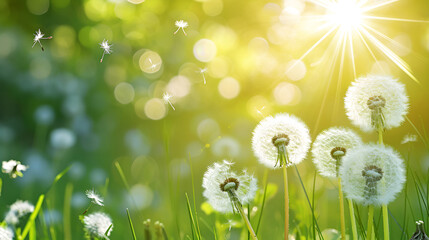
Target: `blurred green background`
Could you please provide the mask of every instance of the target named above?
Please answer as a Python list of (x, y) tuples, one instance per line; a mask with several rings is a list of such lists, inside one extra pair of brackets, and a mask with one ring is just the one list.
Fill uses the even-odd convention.
[[(253, 155), (251, 148), (252, 130), (263, 117), (280, 112), (293, 113), (306, 122), (314, 139), (320, 131), (332, 126), (346, 126), (357, 130), (367, 142), (376, 141), (376, 134), (367, 134), (352, 126), (344, 113), (343, 98), (348, 87), (354, 78), (350, 53), (346, 52), (342, 73), (334, 50), (336, 38), (328, 38), (305, 58), (293, 65), (324, 33), (317, 22), (306, 21), (306, 15), (321, 11), (313, 3), (297, 0), (276, 1), (256, 0), (148, 0), (144, 1), (96, 0), (1, 0), (0, 5), (0, 160), (17, 159), (30, 167), (22, 179), (12, 180), (2, 175), (3, 187), (0, 199), (0, 217), (7, 211), (7, 207), (17, 199), (28, 200), (35, 204), (39, 195), (47, 190), (57, 173), (71, 165), (70, 171), (52, 190), (44, 207), (45, 221), (54, 228), (57, 239), (67, 239), (70, 235), (64, 234), (64, 218), (70, 201), (70, 220), (72, 239), (83, 239), (83, 229), (78, 217), (89, 204), (83, 191), (93, 188), (105, 195), (106, 207), (96, 209), (111, 214), (114, 224), (112, 239), (131, 239), (125, 208), (130, 208), (137, 234), (143, 236), (142, 221), (148, 218), (164, 223), (170, 239), (186, 239), (191, 233), (186, 206), (185, 192), (192, 196), (191, 172), (195, 181), (195, 195), (202, 232), (206, 239), (212, 239), (215, 220), (226, 225), (225, 231), (231, 239), (239, 239), (239, 218), (205, 213), (200, 207), (203, 202), (201, 182), (205, 170), (212, 162), (228, 159), (236, 162), (235, 169), (246, 168), (258, 177), (261, 190), (264, 169)], [(385, 142), (400, 151), (409, 164), (408, 187), (390, 207), (392, 215), (404, 229), (407, 234), (401, 235), (401, 228), (391, 219), (391, 237), (401, 236), (406, 240), (413, 233), (415, 220), (428, 218), (427, 203), (419, 198), (411, 173), (421, 182), (423, 196), (429, 195), (427, 182), (429, 165), (426, 129), (429, 125), (428, 96), (429, 24), (391, 21), (372, 21), (371, 25), (401, 44), (400, 46), (381, 40), (408, 63), (419, 83), (415, 82), (380, 52), (373, 48), (377, 63), (361, 43), (355, 46), (356, 76), (385, 73), (398, 77), (406, 86), (410, 101), (409, 118), (423, 137), (413, 144), (402, 145), (401, 141), (406, 134), (418, 134), (408, 121), (400, 127), (386, 132)], [(315, 213), (320, 229), (339, 228), (336, 182), (317, 176), (314, 184), (315, 168), (309, 155), (298, 167), (307, 191), (314, 203)], [(279, 239), (283, 233), (281, 171), (269, 171), (268, 182), (278, 185), (280, 190), (266, 203), (260, 231), (261, 239)], [(311, 211), (294, 169), (290, 169), (291, 229), (305, 236), (312, 231)], [(370, 13), (376, 15), (410, 19), (429, 20), (429, 2), (420, 0), (401, 0)], [(38, 29), (54, 39), (42, 41), (45, 52), (37, 44), (32, 48), (33, 33)], [(113, 44), (113, 52), (100, 63), (102, 52), (99, 45), (104, 38)], [(130, 187), (128, 192), (115, 167), (114, 161), (122, 166)], [(175, 110), (161, 100), (164, 92), (172, 93)], [(186, 36), (173, 25), (179, 19), (187, 20)], [(64, 127), (70, 131), (53, 138), (53, 131)], [(366, 223), (366, 209), (360, 208), (362, 222)], [(40, 230), (40, 237), (51, 237)]]

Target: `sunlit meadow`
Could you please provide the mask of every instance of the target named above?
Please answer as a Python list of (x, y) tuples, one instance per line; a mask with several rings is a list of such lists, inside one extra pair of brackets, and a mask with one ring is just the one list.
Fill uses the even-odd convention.
[(293, 240), (332, 239), (429, 239), (423, 232), (429, 228), (429, 35), (429, 2), (421, 0), (70, 0), (0, 0), (0, 208), (0, 240), (47, 239), (288, 239)]

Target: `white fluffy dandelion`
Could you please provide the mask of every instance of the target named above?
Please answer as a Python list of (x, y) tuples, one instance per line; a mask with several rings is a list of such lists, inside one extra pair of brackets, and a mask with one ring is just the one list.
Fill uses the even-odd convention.
[(44, 49), (43, 45), (42, 45), (40, 40), (45, 39), (52, 39), (52, 36), (46, 37), (43, 36), (45, 35), (41, 32), (40, 28), (39, 31), (38, 29), (34, 35), (34, 37), (33, 42), (34, 42), (32, 46), (33, 47), (37, 44), (35, 43), (39, 43), (41, 47), (42, 51), (44, 51)]
[(313, 161), (321, 175), (327, 177), (338, 177), (338, 171), (342, 161), (342, 158), (353, 148), (362, 144), (362, 140), (353, 130), (349, 129), (333, 127), (326, 130), (319, 134), (313, 144), (311, 152), (313, 157)]
[(173, 110), (175, 110), (175, 108), (172, 103), (170, 99), (174, 96), (171, 95), (167, 92), (166, 91), (163, 95), (163, 99), (165, 103), (170, 105)]
[(396, 194), (400, 192), (406, 179), (405, 171), (403, 161), (397, 152), (392, 149), (392, 148), (376, 144), (368, 144), (359, 146), (350, 150), (343, 158), (343, 164), (340, 168), (340, 174), (342, 178), (343, 189), (347, 197), (363, 205), (386, 205), (395, 199)]
[(111, 54), (112, 51), (111, 48), (113, 46), (108, 44), (108, 40), (104, 40), (99, 44), (101, 49), (103, 49), (103, 53), (101, 58), (100, 61), (101, 62), (103, 61), (105, 53), (106, 54)]
[(371, 75), (373, 76), (362, 77), (355, 80), (349, 88), (346, 94), (345, 101), (345, 106), (347, 114), (352, 123), (358, 126), (364, 131), (388, 129), (399, 126), (404, 121), (404, 117), (407, 113), (408, 105), (408, 97), (407, 97), (404, 85), (397, 80), (390, 76), (385, 76)]
[(230, 213), (236, 211), (236, 204), (246, 204), (252, 201), (256, 193), (257, 187), (257, 179), (250, 175), (245, 170), (240, 174), (231, 171), (231, 166), (234, 164), (225, 160), (223, 162), (215, 163), (205, 172), (202, 185), (204, 189), (203, 195), (207, 199), (209, 204), (217, 211), (223, 213)]
[(28, 168), (29, 167), (24, 165), (19, 161), (14, 160), (10, 160), (8, 161), (3, 161), (2, 164), (2, 172), (8, 174), (12, 178), (21, 177), (23, 176), (22, 171), (26, 171)]
[(301, 162), (305, 157), (310, 146), (311, 141), (308, 128), (301, 120), (294, 116), (284, 113), (278, 114), (273, 117), (271, 116), (265, 118), (258, 124), (253, 133), (252, 144), (254, 153), (261, 163), (268, 167), (273, 168), (286, 166), (287, 167)]
[(86, 190), (86, 195), (91, 201), (93, 203), (100, 206), (104, 206), (103, 201), (104, 201), (103, 198), (98, 195), (95, 191), (96, 190)]
[(183, 32), (186, 37), (187, 34), (184, 29), (187, 27), (188, 27), (188, 23), (186, 21), (182, 20), (177, 20), (179, 21), (175, 21), (175, 26), (179, 28), (173, 33), (176, 34), (181, 28)]
[(30, 203), (27, 201), (18, 200), (10, 206), (10, 208), (5, 218), (6, 223), (13, 225), (14, 225), (18, 224), (20, 218), (24, 216), (33, 212), (34, 210), (34, 206)]
[(113, 227), (111, 218), (107, 214), (100, 212), (95, 212), (84, 217), (83, 220), (84, 226), (87, 233), (89, 235), (93, 237), (103, 238), (107, 238), (111, 233)]
[(1, 226), (0, 227), (0, 240), (12, 240), (14, 236), (13, 232), (9, 228)]

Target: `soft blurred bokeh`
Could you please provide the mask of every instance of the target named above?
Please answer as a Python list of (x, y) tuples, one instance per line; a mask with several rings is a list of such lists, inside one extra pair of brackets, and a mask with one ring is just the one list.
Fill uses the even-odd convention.
[[(328, 38), (304, 59), (298, 60), (323, 34), (317, 31), (317, 24), (304, 21), (307, 15), (320, 10), (314, 4), (301, 0), (132, 0), (1, 0), (0, 5), (0, 160), (17, 159), (30, 167), (22, 179), (12, 180), (4, 177), (0, 208), (0, 217), (16, 199), (28, 200), (34, 204), (40, 194), (46, 191), (57, 173), (71, 165), (70, 171), (52, 190), (44, 207), (45, 221), (56, 228), (57, 239), (64, 239), (63, 215), (67, 200), (71, 201), (71, 225), (73, 239), (82, 239), (83, 231), (78, 216), (89, 205), (83, 191), (93, 188), (106, 196), (105, 207), (101, 209), (112, 216), (114, 224), (112, 239), (131, 239), (125, 208), (130, 208), (138, 236), (143, 236), (142, 222), (147, 218), (164, 223), (171, 239), (179, 239), (191, 234), (184, 192), (192, 196), (192, 173), (194, 178), (196, 203), (203, 235), (210, 240), (215, 220), (231, 225), (230, 238), (237, 239), (241, 230), (235, 227), (240, 218), (216, 216), (200, 206), (203, 202), (201, 180), (208, 165), (226, 158), (236, 162), (236, 169), (246, 168), (258, 177), (261, 190), (264, 167), (258, 163), (251, 150), (252, 130), (263, 117), (280, 112), (288, 112), (299, 116), (310, 127), (312, 139), (323, 129), (333, 126), (346, 126), (357, 130), (367, 142), (376, 141), (376, 134), (367, 134), (352, 126), (344, 112), (343, 97), (354, 77), (350, 55), (346, 54), (342, 73)], [(373, 48), (378, 63), (362, 44), (356, 44), (356, 76), (374, 73), (388, 73), (400, 79), (406, 86), (410, 101), (409, 118), (423, 136), (429, 127), (429, 68), (429, 23), (374, 21), (377, 29), (401, 44), (396, 46), (382, 41), (409, 64), (419, 83), (413, 80), (380, 52)], [(315, 212), (320, 229), (339, 228), (336, 183), (317, 175), (314, 186), (315, 169), (310, 156), (298, 167), (307, 191), (315, 200)], [(400, 151), (409, 164), (410, 171), (424, 183), (429, 167), (429, 152), (422, 139), (407, 145), (400, 144), (406, 134), (418, 134), (408, 121), (400, 127), (385, 132), (385, 142)], [(278, 239), (283, 233), (281, 171), (269, 171), (268, 182), (279, 185), (279, 191), (267, 202), (260, 231), (262, 239)], [(295, 171), (291, 167), (291, 229), (305, 236), (311, 231), (311, 211)], [(390, 207), (392, 215), (405, 229), (408, 238), (414, 230), (414, 221), (420, 219), (427, 209), (421, 210), (411, 175), (409, 175), (408, 204), (404, 202), (405, 190)], [(408, 19), (429, 20), (429, 2), (420, 0), (402, 0), (377, 10), (373, 14)], [(33, 33), (38, 29), (53, 39), (42, 41), (45, 52), (37, 44), (32, 48)], [(100, 63), (103, 51), (98, 44), (105, 39), (112, 44), (113, 52)], [(128, 192), (113, 162), (119, 162), (131, 187)], [(173, 25), (179, 19), (187, 20), (186, 36)], [(401, 235), (401, 228), (391, 219), (391, 236)], [(173, 96), (170, 100), (176, 111), (161, 98), (166, 91)], [(365, 208), (360, 208), (362, 219), (366, 219)], [(404, 206), (408, 212), (404, 217)]]

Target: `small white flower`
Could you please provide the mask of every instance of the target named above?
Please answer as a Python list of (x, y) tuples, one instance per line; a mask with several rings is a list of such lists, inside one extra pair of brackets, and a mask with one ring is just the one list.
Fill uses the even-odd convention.
[(265, 118), (257, 125), (253, 133), (252, 144), (254, 153), (261, 163), (268, 167), (273, 168), (286, 166), (287, 167), (301, 162), (305, 157), (310, 146), (311, 141), (308, 128), (302, 121), (295, 116), (284, 113), (282, 114), (278, 114), (273, 117), (271, 116)]
[(44, 51), (44, 48), (41, 43), (40, 40), (45, 39), (52, 39), (52, 36), (46, 37), (43, 36), (45, 35), (41, 32), (40, 28), (34, 35), (33, 43), (32, 47), (34, 47), (36, 43), (39, 43), (41, 47), (42, 51)]
[(407, 136), (406, 134), (401, 142), (401, 144), (404, 144), (412, 142), (416, 142), (417, 140), (417, 136), (412, 134), (407, 134)]
[(167, 92), (166, 91), (163, 95), (163, 99), (165, 103), (170, 105), (173, 110), (175, 110), (174, 106), (173, 105), (170, 100), (173, 96), (171, 95)]
[(102, 43), (98, 44), (102, 47), (99, 48), (103, 49), (103, 53), (101, 58), (100, 61), (101, 62), (103, 61), (105, 53), (106, 54), (111, 54), (112, 51), (111, 48), (113, 46), (108, 44), (108, 40), (103, 40)]
[(202, 185), (204, 189), (203, 196), (207, 199), (209, 204), (217, 211), (223, 213), (229, 213), (234, 212), (236, 207), (235, 204), (246, 204), (252, 201), (256, 193), (257, 187), (257, 179), (250, 175), (244, 170), (240, 175), (230, 170), (233, 163), (224, 160), (223, 162), (215, 163), (205, 172)]
[(22, 171), (26, 171), (28, 168), (28, 166), (22, 165), (20, 161), (12, 160), (8, 160), (10, 161), (3, 161), (2, 164), (2, 172), (10, 175), (11, 178), (16, 178), (17, 176), (21, 177), (23, 176)]
[(103, 202), (103, 198), (98, 195), (94, 190), (88, 190), (86, 191), (86, 195), (90, 200), (91, 198), (92, 203), (93, 203), (100, 206), (104, 206)]
[(34, 210), (34, 206), (30, 203), (27, 201), (18, 200), (10, 206), (10, 209), (6, 215), (5, 219), (6, 223), (13, 225), (19, 224), (18, 223), (20, 218), (24, 216), (33, 212)]
[(1, 226), (0, 227), (0, 240), (13, 240), (14, 235), (12, 231), (8, 228)]
[(50, 140), (51, 144), (54, 148), (61, 149), (67, 149), (72, 147), (75, 143), (76, 139), (75, 135), (71, 130), (63, 128), (59, 128), (52, 131), (50, 136)]
[(340, 175), (342, 179), (343, 190), (346, 196), (354, 201), (363, 205), (386, 205), (395, 199), (396, 194), (400, 192), (406, 179), (405, 171), (403, 161), (397, 152), (389, 147), (377, 144), (368, 144), (359, 146), (350, 150), (344, 157), (342, 166), (340, 168)]
[[(87, 232), (87, 234), (93, 237), (103, 238), (107, 238), (110, 235), (113, 228), (112, 221), (110, 217), (106, 214), (101, 212), (96, 212), (91, 214), (87, 215), (83, 218), (84, 226)], [(109, 229), (109, 228), (112, 224), (112, 227)], [(108, 232), (107, 233), (108, 228), (109, 230)]]
[(342, 161), (342, 158), (353, 148), (362, 144), (362, 140), (355, 132), (350, 129), (340, 128), (333, 127), (326, 130), (319, 134), (313, 144), (311, 152), (313, 157), (313, 161), (321, 175), (327, 177), (338, 177), (338, 171)]
[(175, 26), (179, 28), (173, 33), (176, 34), (181, 28), (185, 36), (187, 35), (184, 29), (184, 28), (188, 27), (188, 23), (186, 21), (182, 20), (177, 20), (179, 21), (175, 21)]
[(408, 104), (408, 97), (407, 97), (404, 85), (392, 77), (388, 76), (380, 76), (374, 75), (356, 79), (349, 88), (346, 94), (345, 101), (345, 106), (347, 115), (354, 125), (358, 126), (364, 131), (369, 131), (381, 129), (390, 129), (394, 127), (398, 127), (404, 120), (404, 116), (407, 114)]

